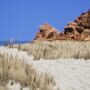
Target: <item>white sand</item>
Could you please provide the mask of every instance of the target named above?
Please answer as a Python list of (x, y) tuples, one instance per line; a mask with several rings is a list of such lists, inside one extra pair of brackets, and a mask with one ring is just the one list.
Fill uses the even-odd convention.
[(73, 60), (75, 59), (71, 60), (67, 60), (59, 59), (61, 60), (50, 61), (52, 60), (44, 61), (46, 60), (41, 61), (43, 60), (39, 61), (35, 61), (33, 62), (33, 66), (40, 72), (46, 72), (51, 75), (53, 76), (56, 81), (56, 84), (59, 86), (60, 90), (90, 90), (90, 60), (84, 61), (86, 60)]

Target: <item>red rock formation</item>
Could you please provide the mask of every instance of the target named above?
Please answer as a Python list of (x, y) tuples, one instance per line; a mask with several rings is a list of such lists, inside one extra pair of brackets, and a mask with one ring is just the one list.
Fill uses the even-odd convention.
[(39, 29), (40, 30), (36, 35), (35, 41), (36, 40), (77, 40), (90, 41), (90, 10), (89, 10), (85, 13), (83, 13), (77, 18), (72, 22), (71, 22), (64, 27), (64, 32), (62, 32), (62, 33), (58, 31), (50, 25), (48, 24), (41, 25)]
[[(63, 39), (63, 33), (58, 32), (57, 30), (50, 25), (46, 23), (46, 24), (40, 26), (39, 30), (41, 31), (37, 33), (36, 36), (35, 40), (50, 40)], [(60, 39), (60, 37), (61, 37), (61, 38)]]
[[(70, 37), (72, 33), (73, 35), (75, 40), (86, 40), (87, 37), (89, 41), (90, 35), (90, 11), (89, 9), (86, 13), (82, 13), (75, 21), (74, 19), (74, 22), (69, 23), (64, 29), (65, 36), (66, 34), (69, 38)], [(70, 32), (70, 36), (69, 34)], [(77, 39), (77, 37), (78, 37), (78, 38)]]

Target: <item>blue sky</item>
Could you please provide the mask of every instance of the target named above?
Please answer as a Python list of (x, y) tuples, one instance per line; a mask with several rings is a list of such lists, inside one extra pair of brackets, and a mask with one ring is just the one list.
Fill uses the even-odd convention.
[(83, 12), (87, 11), (90, 7), (90, 0), (0, 0), (0, 40), (10, 40), (8, 39), (12, 38), (16, 40), (29, 40), (31, 41), (35, 36), (35, 34), (38, 30), (39, 26), (45, 22), (47, 22), (59, 30), (62, 31), (64, 27), (68, 22), (73, 21), (76, 17), (80, 15), (81, 12)]

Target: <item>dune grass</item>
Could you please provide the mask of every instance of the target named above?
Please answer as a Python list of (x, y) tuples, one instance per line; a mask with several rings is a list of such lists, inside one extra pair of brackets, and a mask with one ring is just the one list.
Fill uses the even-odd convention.
[(47, 41), (37, 41), (39, 42), (24, 44), (20, 45), (16, 45), (12, 46), (15, 47), (24, 51), (25, 51), (29, 52), (27, 53), (34, 56), (34, 59), (38, 59), (42, 58), (47, 59), (51, 59), (66, 58), (74, 58), (78, 59), (79, 58), (90, 59), (90, 41), (85, 41), (87, 42), (83, 41), (51, 41), (53, 42)]
[[(6, 86), (6, 85), (9, 81), (10, 80), (14, 80), (20, 82), (20, 85), (21, 83), (22, 87), (26, 87), (26, 86), (30, 87), (30, 90), (55, 90), (53, 89), (52, 89), (54, 85), (55, 85), (55, 82), (52, 76), (48, 75), (47, 73), (43, 73), (37, 72), (38, 71), (34, 69), (33, 66), (34, 65), (31, 65), (25, 62), (25, 60), (20, 60), (20, 58), (16, 56), (13, 58), (11, 53), (11, 55), (8, 54), (8, 51), (7, 53), (3, 54), (5, 53), (1, 54), (0, 52), (0, 86)], [(52, 84), (52, 88), (51, 87)], [(6, 90), (8, 90), (7, 88)]]

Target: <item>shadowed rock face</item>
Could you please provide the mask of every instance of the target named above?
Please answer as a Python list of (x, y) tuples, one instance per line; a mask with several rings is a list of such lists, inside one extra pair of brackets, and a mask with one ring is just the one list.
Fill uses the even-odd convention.
[(46, 23), (46, 24), (41, 25), (39, 29), (40, 30), (36, 35), (35, 41), (36, 40), (80, 40), (85, 41), (90, 40), (90, 10), (86, 11), (88, 12), (83, 13), (72, 22), (71, 22), (64, 27), (64, 32), (60, 32), (58, 31), (50, 25)]

